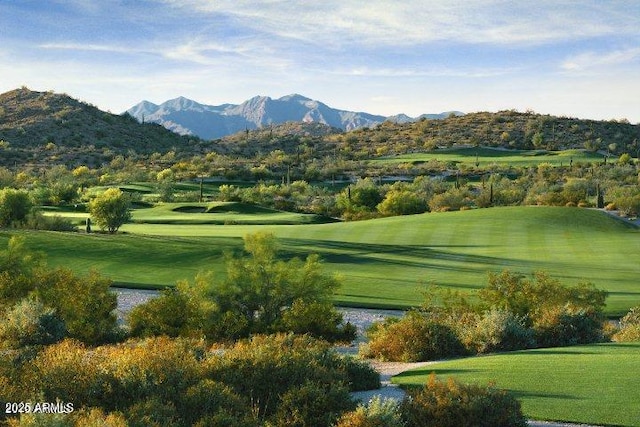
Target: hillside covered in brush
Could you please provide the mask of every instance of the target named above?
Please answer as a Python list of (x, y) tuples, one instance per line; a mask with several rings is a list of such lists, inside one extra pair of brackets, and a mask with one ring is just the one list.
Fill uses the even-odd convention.
[(2, 164), (6, 166), (20, 165), (65, 164), (70, 166), (82, 164), (89, 165), (99, 165), (119, 154), (142, 156), (156, 152), (165, 153), (172, 150), (177, 152), (186, 151), (193, 152), (198, 144), (198, 139), (193, 137), (184, 137), (169, 131), (157, 124), (141, 124), (128, 115), (117, 115), (102, 111), (94, 106), (74, 99), (64, 94), (33, 91), (23, 87), (0, 95), (0, 145)]
[(175, 153), (175, 159), (186, 159), (209, 153), (226, 155), (227, 162), (233, 159), (248, 159), (257, 164), (275, 150), (289, 157), (288, 164), (296, 164), (324, 160), (334, 163), (338, 160), (366, 160), (403, 154), (436, 151), (440, 148), (478, 146), (526, 150), (533, 149), (544, 150), (581, 149), (619, 154), (628, 153), (635, 157), (640, 149), (640, 127), (623, 120), (598, 121), (514, 111), (482, 112), (459, 115), (452, 114), (443, 119), (423, 118), (414, 122), (401, 123), (388, 121), (373, 126), (347, 131), (318, 122), (288, 122), (240, 132), (211, 141), (203, 141), (196, 137), (179, 135), (153, 123), (140, 123), (128, 114), (116, 115), (64, 95), (51, 92), (37, 92), (21, 88), (0, 95), (0, 166), (17, 167), (62, 164), (68, 166), (86, 165), (93, 167), (109, 162), (119, 155), (141, 162), (150, 161), (151, 155)]

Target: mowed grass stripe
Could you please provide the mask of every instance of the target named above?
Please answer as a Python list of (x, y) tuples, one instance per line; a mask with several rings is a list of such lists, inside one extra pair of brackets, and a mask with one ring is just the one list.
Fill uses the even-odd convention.
[(433, 283), (471, 292), (485, 285), (488, 271), (498, 272), (505, 268), (526, 273), (542, 269), (570, 284), (586, 280), (611, 292), (609, 307), (610, 313), (619, 314), (640, 302), (639, 265), (631, 255), (640, 252), (640, 242), (638, 230), (601, 212), (576, 208), (510, 207), (387, 218), (359, 222), (307, 225), (236, 225), (232, 226), (202, 225), (129, 224), (122, 228), (129, 234), (116, 236), (49, 233), (29, 233), (30, 246), (48, 253), (51, 263), (82, 270), (92, 266), (117, 281), (142, 285), (173, 285), (177, 279), (191, 278), (200, 270), (215, 270), (218, 276), (224, 276), (223, 252), (242, 250), (242, 235), (259, 231), (272, 232), (280, 238), (283, 258), (318, 253), (324, 260), (326, 269), (343, 277), (344, 286), (335, 297), (338, 302), (359, 305), (407, 307), (420, 304), (425, 285)]
[(422, 386), (433, 371), (439, 378), (453, 377), (465, 383), (487, 384), (494, 383), (497, 388), (510, 390), (521, 401), (524, 412), (529, 418), (601, 425), (640, 426), (640, 386), (640, 373), (638, 361), (640, 357), (640, 343), (616, 344), (607, 344), (523, 351), (441, 362), (416, 370), (405, 372), (393, 378), (393, 382), (406, 386)]

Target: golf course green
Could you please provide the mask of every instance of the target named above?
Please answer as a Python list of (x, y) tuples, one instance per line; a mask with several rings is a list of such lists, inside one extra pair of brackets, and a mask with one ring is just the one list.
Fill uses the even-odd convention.
[[(217, 277), (224, 277), (224, 252), (242, 250), (242, 235), (259, 231), (273, 232), (280, 240), (282, 258), (303, 257), (317, 252), (324, 261), (327, 272), (337, 273), (344, 284), (334, 298), (338, 304), (371, 307), (405, 308), (421, 304), (424, 287), (432, 284), (472, 292), (486, 285), (487, 272), (507, 269), (528, 274), (542, 269), (568, 285), (588, 281), (608, 292), (607, 315), (620, 315), (640, 302), (640, 266), (633, 255), (640, 252), (640, 232), (635, 226), (596, 210), (562, 207), (506, 207), (386, 218), (365, 221), (322, 224), (284, 225), (270, 224), (252, 225), (218, 225), (185, 221), (184, 216), (205, 214), (196, 212), (178, 212), (181, 223), (154, 223), (152, 214), (142, 223), (129, 223), (120, 228), (124, 233), (113, 235), (99, 234), (14, 231), (0, 233), (0, 242), (12, 234), (26, 235), (27, 247), (46, 253), (50, 264), (67, 266), (84, 274), (92, 267), (122, 286), (143, 287), (171, 286), (179, 279), (191, 279), (200, 271), (214, 270)], [(156, 210), (156, 219), (167, 214), (167, 210)]]
[(507, 390), (515, 395), (521, 403), (525, 415), (529, 418), (601, 425), (630, 426), (640, 426), (640, 389), (637, 375), (640, 357), (640, 343), (607, 344), (531, 350), (439, 362), (422, 368), (402, 373), (392, 379), (394, 383), (407, 387), (420, 387), (426, 382), (430, 374), (435, 373), (440, 380), (452, 377), (464, 383), (486, 384), (492, 383), (498, 388)]
[(538, 150), (509, 150), (487, 147), (467, 147), (459, 148), (434, 150), (429, 152), (405, 154), (379, 158), (370, 161), (374, 163), (420, 163), (434, 161), (449, 163), (475, 165), (485, 167), (493, 164), (507, 166), (522, 166), (526, 167), (535, 166), (542, 163), (548, 163), (555, 166), (568, 166), (573, 162), (589, 163), (594, 162), (602, 162), (605, 158), (600, 154), (576, 149), (556, 151)]

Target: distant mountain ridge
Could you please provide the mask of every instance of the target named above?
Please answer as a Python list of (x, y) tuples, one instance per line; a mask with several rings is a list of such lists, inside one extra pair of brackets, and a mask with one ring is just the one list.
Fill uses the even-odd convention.
[(459, 115), (464, 114), (456, 111), (437, 114), (425, 114), (413, 119), (403, 114), (388, 117), (361, 112), (346, 111), (333, 108), (319, 101), (297, 94), (292, 94), (276, 99), (266, 96), (257, 96), (247, 100), (240, 104), (205, 105), (184, 97), (175, 98), (158, 105), (147, 101), (143, 101), (127, 110), (126, 112), (141, 122), (155, 122), (181, 135), (195, 135), (205, 139), (215, 139), (249, 129), (250, 130), (290, 122), (316, 122), (347, 131), (364, 127), (370, 127), (388, 121), (399, 123), (416, 121), (422, 118), (437, 119), (445, 118), (452, 114)]

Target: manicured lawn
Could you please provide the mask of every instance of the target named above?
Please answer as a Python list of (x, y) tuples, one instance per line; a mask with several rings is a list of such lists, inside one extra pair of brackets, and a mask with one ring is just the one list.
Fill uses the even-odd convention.
[(528, 418), (603, 425), (640, 426), (640, 343), (609, 344), (533, 350), (440, 362), (424, 368), (403, 373), (393, 378), (393, 382), (406, 386), (422, 386), (432, 372), (442, 379), (453, 377), (465, 383), (485, 384), (493, 382), (497, 388), (510, 390), (521, 401), (524, 412)]
[(132, 222), (137, 223), (178, 224), (215, 224), (222, 225), (231, 223), (236, 224), (305, 224), (326, 222), (328, 220), (317, 215), (287, 212), (236, 202), (213, 202), (209, 203), (162, 203), (150, 208), (137, 209), (133, 211)]
[(567, 284), (589, 281), (609, 291), (608, 314), (621, 315), (632, 306), (640, 304), (640, 266), (633, 254), (640, 253), (639, 229), (597, 211), (575, 208), (513, 207), (429, 214), (345, 223), (298, 225), (219, 225), (127, 224), (122, 228), (127, 234), (117, 236), (28, 232), (28, 246), (46, 252), (51, 264), (69, 266), (81, 272), (93, 267), (119, 282), (141, 286), (174, 284), (176, 280), (193, 277), (198, 271), (215, 269), (217, 276), (224, 276), (223, 252), (242, 249), (242, 235), (260, 230), (273, 232), (281, 241), (283, 257), (305, 257), (310, 253), (318, 253), (324, 260), (327, 271), (337, 273), (345, 284), (335, 297), (338, 303), (350, 305), (404, 308), (420, 304), (425, 286), (435, 284), (472, 292), (486, 284), (487, 272), (507, 269), (527, 273), (543, 269)]
[(531, 166), (543, 163), (549, 163), (555, 166), (563, 165), (568, 167), (571, 162), (603, 162), (603, 155), (580, 150), (549, 151), (543, 150), (505, 150), (486, 147), (477, 148), (442, 149), (426, 153), (418, 153), (386, 157), (373, 160), (373, 162), (392, 163), (400, 163), (427, 162), (433, 160), (447, 163), (451, 162), (475, 165), (476, 161), (481, 167), (493, 164), (517, 166)]
[[(140, 207), (132, 210), (132, 223), (164, 224), (170, 225), (183, 224), (216, 224), (220, 225), (229, 224), (305, 224), (329, 222), (330, 219), (317, 215), (280, 211), (237, 202), (216, 202), (204, 203), (193, 202), (189, 203), (160, 203), (151, 207)], [(88, 212), (81, 212), (48, 208), (44, 211), (44, 215), (57, 215), (71, 219), (75, 222), (82, 223), (90, 216)]]

